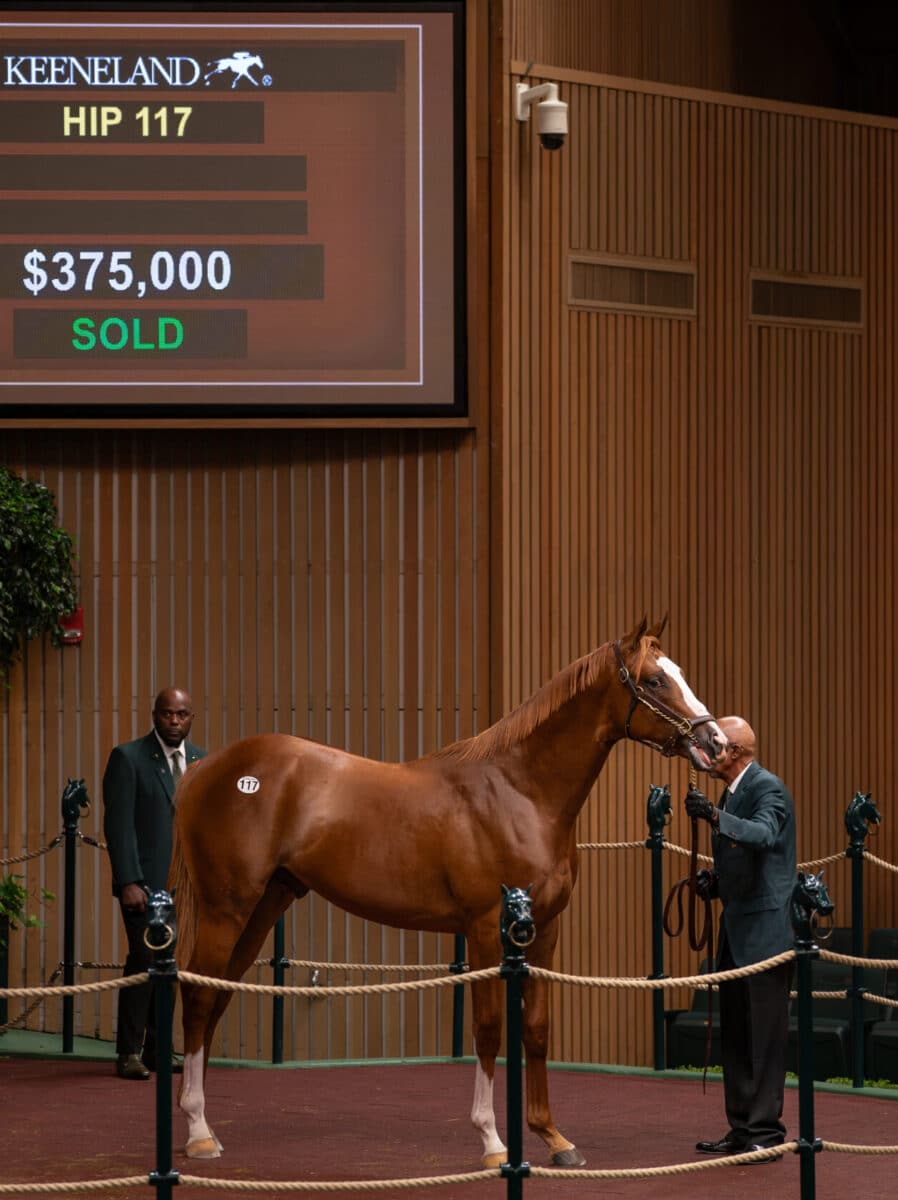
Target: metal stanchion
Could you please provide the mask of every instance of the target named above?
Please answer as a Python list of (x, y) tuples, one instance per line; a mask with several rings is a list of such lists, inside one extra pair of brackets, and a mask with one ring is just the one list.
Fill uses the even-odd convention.
[[(453, 987), (452, 1012), (452, 1058), (459, 1058), (463, 1056), (464, 1015), (464, 999), (465, 987), (460, 984)], [(450, 963), (448, 969), (450, 974), (462, 974), (467, 970), (466, 955), (466, 943), (464, 935), (456, 934), (454, 940), (454, 961)]]
[(171, 1200), (173, 1186), (179, 1182), (179, 1173), (172, 1168), (173, 1146), (172, 1119), (172, 1073), (174, 990), (177, 983), (177, 970), (174, 954), (176, 942), (175, 912), (171, 895), (165, 891), (152, 891), (147, 899), (147, 925), (144, 935), (145, 943), (154, 953), (154, 961), (149, 970), (152, 982), (156, 1019), (156, 1169), (150, 1173), (149, 1183), (156, 1188), (159, 1200)]
[[(649, 836), (645, 844), (651, 853), (652, 968), (652, 973), (648, 978), (653, 980), (666, 978), (664, 967), (662, 872), (663, 838), (671, 811), (670, 788), (665, 786), (651, 786), (647, 801), (647, 817)], [(664, 1008), (665, 998), (663, 989), (657, 989), (652, 994), (653, 1017), (654, 1070), (664, 1070), (666, 1063), (666, 1038)]]
[[(284, 997), (277, 995), (272, 998), (272, 1064), (279, 1064), (284, 1062)], [(285, 980), (285, 969), (289, 962), (284, 958), (285, 936), (285, 919), (283, 913), (274, 924), (274, 953), (271, 962), (274, 972), (274, 985), (283, 987)]]
[[(852, 947), (852, 955), (859, 958), (864, 956), (864, 912), (863, 869), (866, 837), (869, 831), (868, 821), (878, 824), (881, 818), (877, 807), (871, 800), (871, 795), (858, 792), (846, 810), (845, 822), (850, 842), (845, 854), (851, 861)], [(863, 1087), (865, 1074), (865, 1043), (863, 1014), (864, 982), (864, 968), (856, 963), (852, 968), (852, 984), (850, 988), (853, 1084), (855, 1088)]]
[(797, 975), (799, 1042), (798, 1064), (799, 1084), (799, 1130), (798, 1151), (800, 1158), (800, 1200), (815, 1200), (815, 1156), (822, 1148), (822, 1143), (814, 1134), (814, 1088), (813, 1011), (811, 961), (820, 955), (811, 922), (816, 914), (829, 916), (834, 909), (820, 875), (806, 875), (800, 872), (793, 893), (791, 912), (797, 958)]
[[(75, 845), (78, 834), (78, 824), (81, 811), (88, 812), (90, 804), (83, 780), (69, 779), (63, 792), (61, 802), (65, 846), (64, 871), (64, 933), (63, 956), (63, 985), (74, 985), (75, 938), (76, 869)], [(73, 1053), (74, 996), (68, 995), (63, 998), (63, 1040), (62, 1049), (64, 1053)]]
[(508, 889), (504, 885), (500, 929), (503, 951), (501, 975), (506, 984), (506, 1002), (507, 1040), (506, 1061), (508, 1159), (501, 1167), (502, 1175), (508, 1180), (507, 1195), (510, 1200), (520, 1200), (523, 1192), (523, 1179), (530, 1175), (530, 1165), (522, 1160), (523, 1149), (522, 1028), (522, 981), (529, 972), (523, 950), (533, 941), (536, 931), (532, 919), (529, 893), (519, 888)]

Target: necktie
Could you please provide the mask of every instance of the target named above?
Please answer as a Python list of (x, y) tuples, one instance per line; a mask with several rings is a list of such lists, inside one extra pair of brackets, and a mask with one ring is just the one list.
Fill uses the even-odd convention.
[(182, 770), (180, 761), (181, 757), (180, 749), (173, 752), (171, 759), (171, 771), (173, 779), (176, 785), (182, 774)]

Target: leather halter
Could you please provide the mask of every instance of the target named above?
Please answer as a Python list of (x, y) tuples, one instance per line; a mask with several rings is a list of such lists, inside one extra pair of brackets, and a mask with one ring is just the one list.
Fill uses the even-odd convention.
[[(615, 642), (613, 646), (618, 666), (618, 672), (621, 682), (627, 686), (631, 695), (630, 705), (625, 722), (625, 733), (628, 739), (641, 743), (659, 751), (663, 756), (670, 757), (676, 755), (676, 743), (680, 737), (697, 745), (695, 731), (700, 725), (715, 721), (715, 717), (709, 711), (691, 719), (682, 716), (659, 701), (649, 698), (645, 690), (632, 676), (624, 661), (620, 642)], [(630, 723), (634, 712), (638, 705), (642, 705), (672, 726), (674, 731), (666, 741), (658, 742), (634, 736), (630, 729)]]

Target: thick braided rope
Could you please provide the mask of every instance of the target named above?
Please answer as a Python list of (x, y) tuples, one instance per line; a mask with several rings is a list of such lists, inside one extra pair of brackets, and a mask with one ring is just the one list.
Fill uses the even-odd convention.
[(857, 965), (865, 967), (889, 969), (895, 969), (898, 965), (898, 960), (890, 959), (875, 959), (855, 957), (820, 948), (819, 958), (851, 966)]
[(177, 978), (191, 985), (226, 991), (240, 991), (266, 995), (321, 997), (326, 995), (345, 996), (431, 989), (444, 986), (454, 986), (460, 983), (473, 983), (500, 976), (500, 967), (496, 966), (473, 972), (447, 976), (437, 979), (411, 981), (383, 984), (303, 987), (245, 983), (204, 976), (181, 970)]
[(587, 1180), (641, 1178), (688, 1174), (775, 1159), (797, 1150), (799, 1144), (793, 1141), (755, 1151), (747, 1152), (704, 1161), (673, 1164), (666, 1166), (644, 1168), (598, 1169), (530, 1167), (530, 1175), (543, 1178)]
[(138, 986), (149, 981), (151, 977), (148, 971), (127, 977), (113, 980), (95, 982), (90, 984), (35, 987), (27, 988), (0, 988), (0, 998), (22, 998), (62, 996), (84, 994), (96, 991), (112, 990)]
[(10, 1195), (19, 1196), (25, 1194), (62, 1194), (89, 1191), (102, 1191), (139, 1186), (146, 1187), (148, 1180), (146, 1174), (142, 1175), (103, 1180), (95, 1180), (79, 1182), (50, 1182), (26, 1184), (21, 1183), (0, 1185), (0, 1195)]
[(645, 847), (645, 840), (642, 841), (636, 841), (609, 843), (599, 843), (595, 842), (577, 843), (577, 850), (598, 850), (631, 849)]
[(795, 950), (789, 950), (762, 962), (739, 968), (693, 976), (659, 979), (599, 977), (587, 977), (565, 974), (533, 966), (529, 968), (529, 975), (546, 980), (594, 988), (601, 987), (627, 989), (645, 989), (654, 990), (676, 987), (702, 987), (746, 977), (765, 971), (795, 958)]
[(60, 844), (63, 839), (63, 833), (59, 833), (49, 844), (38, 850), (27, 852), (23, 855), (15, 857), (0, 858), (0, 866), (3, 866), (23, 863), (44, 855)]
[(823, 858), (812, 860), (797, 864), (797, 870), (806, 872), (810, 868), (822, 866), (845, 858), (847, 852), (843, 851)]
[[(447, 969), (446, 964), (388, 964), (366, 963), (338, 963), (323, 961), (295, 959), (285, 959), (282, 964), (292, 967), (319, 969), (329, 971), (366, 971), (408, 973), (422, 973), (429, 972), (445, 974)], [(256, 959), (254, 965), (259, 966), (271, 966), (271, 959)]]
[(898, 872), (898, 867), (871, 854), (865, 850), (864, 855), (865, 860), (873, 863), (887, 870), (894, 872)]
[(889, 1155), (898, 1154), (898, 1145), (886, 1146), (864, 1145), (855, 1145), (823, 1140), (821, 1144), (823, 1149), (839, 1153), (867, 1154), (878, 1155)]
[(266, 1191), (271, 1192), (305, 1191), (324, 1192), (336, 1192), (377, 1191), (391, 1189), (432, 1188), (449, 1184), (464, 1184), (498, 1180), (502, 1178), (499, 1169), (485, 1169), (474, 1172), (442, 1176), (405, 1179), (338, 1181), (272, 1181), (219, 1179), (183, 1174), (179, 1175), (179, 1184), (213, 1189), (240, 1192)]

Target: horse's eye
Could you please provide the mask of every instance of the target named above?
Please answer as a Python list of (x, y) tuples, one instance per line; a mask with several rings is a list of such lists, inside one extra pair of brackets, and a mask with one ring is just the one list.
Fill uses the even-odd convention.
[(662, 675), (657, 675), (648, 678), (646, 682), (651, 689), (659, 690), (663, 685), (664, 680)]

